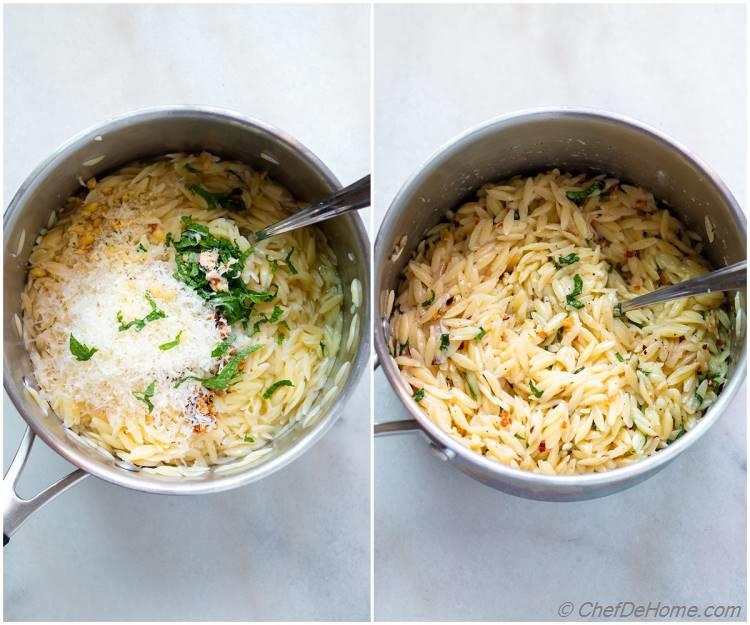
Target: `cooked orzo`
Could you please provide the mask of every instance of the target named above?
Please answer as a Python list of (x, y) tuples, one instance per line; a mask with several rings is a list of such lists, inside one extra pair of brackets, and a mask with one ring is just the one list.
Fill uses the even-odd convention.
[(701, 252), (700, 237), (684, 228), (648, 191), (605, 176), (566, 175), (556, 171), (481, 187), (476, 199), (447, 214), (447, 220), (430, 230), (408, 263), (398, 292), (383, 295), (390, 326), (389, 350), (419, 405), (440, 428), (477, 453), (513, 467), (550, 474), (571, 474), (609, 470), (647, 457), (689, 431), (715, 399), (726, 379), (731, 325), (721, 292), (692, 297), (621, 314), (614, 304), (709, 271)]
[(29, 278), (23, 294), (23, 331), (43, 402), (48, 402), (70, 430), (121, 459), (143, 467), (173, 466), (199, 468), (261, 453), (279, 432), (306, 416), (326, 380), (341, 342), (343, 297), (335, 256), (319, 229), (307, 228), (251, 244), (252, 234), (299, 207), (289, 192), (249, 166), (204, 153), (199, 155), (173, 154), (148, 163), (133, 163), (99, 180), (87, 180), (85, 192), (70, 198), (38, 240), (30, 258)]

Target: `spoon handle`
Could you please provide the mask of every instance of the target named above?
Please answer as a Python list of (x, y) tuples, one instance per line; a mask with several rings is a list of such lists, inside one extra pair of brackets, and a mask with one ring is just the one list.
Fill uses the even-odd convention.
[(623, 312), (674, 299), (713, 292), (747, 288), (747, 261), (744, 260), (677, 284), (655, 290), (647, 294), (617, 304)]
[(370, 174), (364, 177), (330, 196), (294, 214), (255, 233), (255, 242), (260, 241), (275, 235), (282, 234), (300, 228), (312, 225), (338, 216), (353, 210), (358, 210), (370, 205)]

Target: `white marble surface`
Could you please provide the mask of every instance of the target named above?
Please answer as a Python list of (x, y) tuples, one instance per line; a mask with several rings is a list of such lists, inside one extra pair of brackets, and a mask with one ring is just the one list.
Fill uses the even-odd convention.
[[(490, 490), (434, 457), (419, 436), (389, 437), (375, 441), (375, 616), (380, 620), (555, 620), (562, 602), (617, 601), (741, 605), (746, 618), (746, 393), (743, 387), (714, 429), (656, 477), (623, 493), (590, 502), (559, 504), (528, 501)], [(562, 105), (594, 107), (617, 111), (655, 125), (692, 149), (716, 169), (744, 206), (746, 190), (745, 127), (745, 9), (740, 6), (524, 6), (377, 6), (375, 13), (375, 212), (377, 225), (402, 182), (436, 149), (462, 131), (489, 118), (521, 108)], [(381, 373), (377, 373), (374, 386), (377, 419), (407, 418)]]
[[(369, 619), (369, 381), (365, 375), (346, 408), (344, 417), (313, 449), (285, 469), (260, 482), (220, 495), (196, 497), (159, 497), (137, 493), (89, 478), (33, 516), (4, 550), (4, 616), (6, 620), (364, 620)], [(236, 110), (286, 129), (315, 152), (344, 183), (369, 172), (369, 6), (71, 6), (5, 7), (5, 205), (31, 169), (60, 143), (92, 123), (132, 109), (167, 103), (206, 104)], [(40, 441), (35, 447), (23, 481), (23, 494), (31, 494), (71, 468)], [(21, 419), (7, 400), (4, 405), (4, 462), (9, 464), (23, 431)]]

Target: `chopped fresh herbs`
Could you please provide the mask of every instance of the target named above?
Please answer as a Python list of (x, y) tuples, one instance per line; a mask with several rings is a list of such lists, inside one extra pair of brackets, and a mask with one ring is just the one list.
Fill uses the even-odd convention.
[[(273, 301), (277, 293), (269, 291), (261, 292), (249, 289), (241, 278), (245, 260), (253, 252), (254, 247), (242, 252), (237, 245), (228, 239), (213, 236), (205, 225), (196, 223), (189, 217), (182, 217), (182, 231), (180, 239), (168, 241), (175, 249), (176, 272), (175, 277), (195, 290), (202, 299), (219, 311), (229, 324), (248, 318), (257, 303)], [(218, 262), (229, 269), (222, 275), (227, 282), (227, 291), (215, 291), (206, 276), (207, 270), (199, 264), (200, 253), (205, 250), (215, 250), (218, 254)]]
[[(253, 328), (251, 335), (253, 335), (259, 332), (261, 325), (268, 323), (277, 323), (283, 313), (283, 309), (277, 305), (275, 305), (271, 317), (266, 317), (264, 314), (259, 320), (254, 323)], [(284, 325), (288, 330), (289, 328), (288, 324), (285, 321), (281, 321), (279, 325)]]
[(245, 348), (233, 356), (219, 372), (215, 376), (208, 378), (200, 378), (193, 376), (187, 376), (180, 379), (175, 386), (176, 388), (189, 379), (193, 379), (199, 381), (208, 389), (218, 391), (224, 391), (238, 382), (237, 378), (240, 371), (240, 367), (246, 358), (252, 353), (262, 348), (264, 345), (256, 344)]
[(585, 369), (585, 368), (586, 367), (582, 366), (580, 367), (574, 371), (574, 374), (577, 374)]
[(185, 165), (185, 169), (186, 169), (190, 172), (195, 174), (200, 173), (198, 169), (194, 168), (190, 163), (188, 163)]
[(517, 438), (517, 439), (525, 442), (527, 440), (523, 436), (517, 433), (514, 433), (514, 437)]
[(575, 274), (573, 281), (574, 285), (573, 291), (566, 296), (566, 300), (569, 305), (575, 308), (580, 309), (585, 305), (583, 303), (577, 300), (577, 298), (582, 292), (583, 284), (581, 276), (579, 274)]
[(96, 348), (90, 348), (76, 339), (71, 332), (69, 340), (69, 347), (71, 352), (78, 361), (87, 361), (99, 350)]
[(176, 336), (175, 339), (169, 342), (159, 345), (159, 350), (165, 351), (171, 349), (175, 347), (180, 343), (180, 339), (182, 334), (182, 330), (180, 330)]
[(622, 355), (618, 352), (617, 353), (616, 351), (615, 356), (619, 362), (625, 362), (625, 360)]
[(703, 404), (704, 400), (703, 396), (699, 394), (697, 388), (694, 392), (694, 396), (695, 398), (698, 402), (699, 407)]
[(580, 261), (580, 257), (576, 253), (572, 253), (564, 257), (560, 256), (556, 262), (555, 261), (555, 265), (558, 269), (565, 265), (570, 265)]
[(137, 247), (138, 250), (145, 253), (148, 250), (142, 245), (144, 244), (140, 243), (139, 244)]
[(419, 388), (413, 395), (413, 397), (414, 401), (418, 403), (424, 398), (425, 392), (423, 388)]
[(681, 437), (686, 433), (686, 431), (682, 425), (669, 437), (668, 442), (668, 443), (672, 443)]
[(244, 436), (244, 442), (252, 444), (255, 443), (255, 438), (249, 434)]
[(476, 391), (469, 380), (468, 376), (466, 373), (462, 373), (462, 375), (467, 386), (469, 391), (469, 393), (472, 399), (476, 401), (478, 398)]
[(581, 205), (591, 194), (598, 190), (603, 190), (605, 186), (605, 182), (602, 180), (597, 180), (585, 189), (581, 191), (570, 191), (566, 192), (566, 197), (577, 205)]
[[(319, 344), (321, 349), (321, 354), (324, 355), (325, 355), (326, 346), (324, 342), (320, 342)], [(390, 345), (389, 348), (390, 350)]]
[(564, 332), (564, 327), (560, 326), (562, 327), (558, 328), (556, 335), (556, 339), (558, 342), (562, 340)]
[(285, 340), (286, 336), (284, 333), (278, 333), (276, 336), (276, 341), (277, 345), (281, 346), (284, 340)]
[(440, 350), (443, 351), (447, 351), (449, 347), (450, 343), (449, 333), (443, 333), (442, 335), (441, 333), (440, 346)]
[(232, 211), (238, 211), (246, 209), (242, 196), (242, 189), (235, 188), (228, 192), (211, 192), (199, 185), (192, 185), (188, 188), (191, 192), (202, 197), (207, 202), (208, 208), (213, 209), (220, 207)]
[(421, 303), (421, 306), (426, 308), (430, 306), (435, 300), (436, 295), (434, 290), (431, 289), (431, 294), (430, 298)]
[(271, 264), (271, 270), (272, 274), (276, 273), (278, 269), (278, 261), (275, 259), (273, 259), (267, 255), (266, 256), (267, 261)]
[(136, 319), (129, 322), (124, 322), (122, 312), (118, 312), (116, 316), (117, 320), (120, 324), (118, 329), (120, 332), (125, 331), (134, 326), (139, 333), (145, 327), (146, 323), (154, 321), (167, 316), (166, 313), (158, 308), (150, 292), (146, 290), (145, 297), (151, 308), (151, 312), (142, 319)]
[(291, 258), (295, 250), (292, 248), (285, 258), (285, 263), (289, 269), (292, 274), (294, 275), (298, 274), (298, 271), (292, 262)]
[(211, 357), (218, 357), (222, 356), (227, 353), (230, 347), (235, 341), (237, 337), (234, 335), (230, 335), (225, 339), (214, 347), (211, 353)]
[(282, 386), (289, 386), (293, 387), (294, 385), (290, 380), (284, 379), (285, 380), (280, 380), (273, 383), (263, 394), (263, 398), (267, 400)]
[(480, 325), (479, 331), (475, 337), (474, 336), (474, 340), (480, 341), (487, 333)]
[(651, 372), (645, 370), (639, 367), (637, 367), (636, 370), (641, 373), (647, 377), (650, 377), (650, 374)]
[(541, 398), (544, 392), (540, 390), (534, 385), (533, 381), (529, 380), (529, 386), (531, 391), (536, 398)]
[(150, 415), (154, 406), (150, 399), (154, 396), (155, 390), (155, 386), (156, 382), (155, 380), (142, 392), (133, 392), (133, 395), (140, 401), (144, 402), (148, 408), (148, 412)]
[(607, 263), (608, 266), (607, 273), (610, 274), (613, 272), (614, 268), (614, 267), (611, 263)]

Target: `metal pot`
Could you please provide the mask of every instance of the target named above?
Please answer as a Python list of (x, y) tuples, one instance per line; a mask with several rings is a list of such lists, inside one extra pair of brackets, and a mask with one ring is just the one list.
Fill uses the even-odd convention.
[[(87, 445), (84, 441), (71, 434), (51, 411), (46, 415), (24, 388), (36, 389), (31, 362), (16, 329), (15, 314), (21, 315), (20, 294), (26, 281), (27, 261), (38, 232), (46, 225), (51, 212), (80, 187), (79, 180), (101, 175), (134, 160), (162, 155), (169, 152), (206, 150), (223, 157), (240, 160), (257, 169), (265, 170), (299, 200), (314, 201), (341, 188), (339, 181), (317, 157), (287, 133), (241, 115), (212, 108), (172, 106), (133, 112), (88, 129), (65, 144), (34, 170), (15, 195), (4, 217), (4, 388), (29, 427), (3, 484), (5, 542), (31, 512), (89, 474), (113, 483), (144, 492), (164, 494), (206, 494), (235, 488), (270, 475), (308, 450), (335, 422), (363, 372), (369, 352), (369, 335), (361, 330), (369, 327), (369, 242), (361, 219), (352, 213), (320, 224), (339, 260), (339, 271), (344, 288), (343, 325), (344, 338), (333, 369), (333, 378), (348, 361), (351, 365), (345, 377), (337, 381), (338, 391), (328, 398), (325, 390), (319, 394), (321, 417), (305, 429), (298, 425), (272, 441), (272, 450), (257, 465), (233, 468), (231, 463), (197, 476), (170, 477), (143, 471)], [(15, 492), (15, 485), (36, 434), (78, 469), (31, 500), (21, 500)], [(350, 282), (356, 278), (362, 283), (362, 301), (358, 309), (352, 309)], [(360, 315), (357, 335), (347, 351), (346, 340), (354, 315)]]
[[(738, 326), (732, 348), (733, 367), (723, 391), (694, 429), (665, 449), (637, 463), (603, 473), (569, 476), (544, 475), (521, 470), (496, 462), (471, 451), (438, 427), (417, 405), (386, 348), (389, 331), (383, 309), (383, 293), (398, 287), (402, 270), (425, 233), (444, 218), (445, 212), (468, 200), (482, 184), (525, 174), (534, 174), (556, 167), (565, 171), (606, 173), (648, 189), (675, 212), (694, 232), (705, 234), (704, 217), (707, 213), (715, 227), (715, 242), (703, 241), (708, 259), (717, 268), (746, 258), (746, 218), (730, 191), (712, 170), (676, 142), (640, 123), (615, 115), (586, 110), (546, 109), (520, 112), (492, 120), (459, 136), (434, 154), (401, 189), (390, 206), (378, 233), (374, 255), (376, 300), (380, 300), (374, 329), (376, 350), (386, 378), (413, 419), (375, 425), (375, 435), (420, 430), (440, 456), (474, 478), (498, 490), (527, 498), (554, 501), (575, 501), (604, 496), (628, 488), (656, 473), (700, 438), (716, 422), (746, 377), (745, 323), (745, 291), (739, 292), (739, 310), (732, 311)], [(393, 254), (406, 234), (406, 244), (399, 256)], [(735, 293), (727, 294), (735, 309)]]

